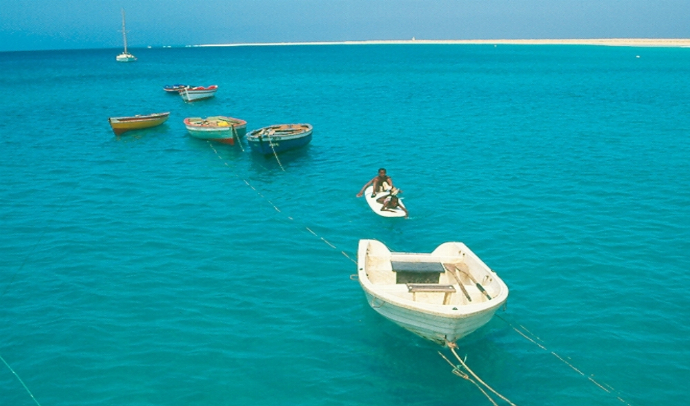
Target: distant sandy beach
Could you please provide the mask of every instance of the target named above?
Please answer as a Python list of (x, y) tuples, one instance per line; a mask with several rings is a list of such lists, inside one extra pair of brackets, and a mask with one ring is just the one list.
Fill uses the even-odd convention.
[(393, 44), (467, 44), (490, 45), (584, 45), (607, 46), (648, 47), (690, 47), (690, 39), (657, 39), (635, 38), (613, 38), (609, 39), (487, 39), (465, 40), (377, 40), (355, 41), (325, 42), (291, 42), (269, 43), (240, 43), (218, 44), (210, 44), (194, 45), (200, 47), (220, 47), (243, 46), (266, 46), (289, 45), (370, 45)]

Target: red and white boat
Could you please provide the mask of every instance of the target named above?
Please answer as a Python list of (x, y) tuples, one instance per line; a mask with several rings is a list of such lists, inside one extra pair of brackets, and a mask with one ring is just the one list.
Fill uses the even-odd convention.
[(184, 119), (184, 123), (188, 130), (191, 136), (199, 139), (208, 140), (234, 145), (236, 139), (239, 143), (246, 134), (246, 121), (240, 119), (224, 116), (214, 116), (203, 119), (196, 117)]
[(210, 85), (212, 86), (205, 87), (201, 86), (185, 88), (179, 91), (180, 96), (182, 97), (184, 101), (189, 102), (206, 99), (209, 98), (214, 97), (216, 90), (217, 92), (218, 86), (216, 85)]

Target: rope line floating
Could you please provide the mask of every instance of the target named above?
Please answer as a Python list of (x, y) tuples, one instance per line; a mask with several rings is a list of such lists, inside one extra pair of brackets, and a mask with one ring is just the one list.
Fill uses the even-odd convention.
[(40, 404), (34, 396), (27, 386), (19, 376), (11, 367), (5, 360), (1, 355), (0, 358), (10, 371), (12, 372), (22, 385), (30, 396), (38, 406), (42, 406)]
[(285, 170), (274, 148), (273, 142), (272, 142), (270, 138), (269, 139), (269, 145), (273, 151), (275, 157), (277, 161), (283, 172), (285, 172)]
[[(277, 205), (276, 205), (269, 199), (265, 196), (255, 187), (247, 180), (232, 172), (235, 177), (241, 180), (249, 187), (253, 190), (265, 201), (279, 213), (284, 214)], [(339, 250), (335, 245), (331, 243), (323, 237), (319, 235), (310, 228), (308, 226), (304, 226), (305, 229), (314, 236), (318, 238), (330, 247), (336, 250)], [(221, 161), (223, 162), (226, 167), (231, 168), (215, 148), (210, 141), (208, 143), (210, 147)], [(345, 257), (355, 264), (358, 263), (343, 251), (340, 251)], [(286, 215), (286, 218), (291, 221), (295, 221), (293, 217)], [(280, 165), (280, 163), (276, 153), (276, 158)], [(284, 169), (281, 163), (281, 169), (285, 170)], [(267, 168), (260, 164), (262, 167)]]
[(458, 355), (455, 349), (457, 348), (457, 344), (451, 342), (447, 342), (447, 345), (450, 349), (453, 354), (456, 358), (461, 364), (464, 369), (468, 372), (481, 384), (487, 389), (512, 406), (517, 406), (507, 398), (499, 393), (485, 382), (477, 375), (467, 365)]
[[(582, 376), (586, 376), (588, 380), (601, 389), (606, 392), (609, 393), (615, 392), (616, 399), (629, 406), (633, 405), (622, 398), (617, 390), (611, 386), (605, 383), (600, 383), (593, 378), (594, 375), (587, 375), (571, 363), (555, 352), (549, 350), (543, 345), (537, 342), (526, 334), (518, 329), (516, 326), (504, 318), (497, 314), (495, 316), (502, 320), (507, 324), (515, 331), (519, 334), (545, 351), (547, 351), (574, 371)], [(522, 325), (518, 325), (522, 328), (531, 335), (532, 335), (537, 339), (541, 341), (541, 339), (532, 333)]]
[(452, 373), (462, 378), (467, 380), (476, 386), (487, 398), (494, 406), (499, 406), (490, 395), (474, 380), (469, 377), (469, 375), (463, 372), (446, 357), (439, 351), (437, 353), (453, 367)]

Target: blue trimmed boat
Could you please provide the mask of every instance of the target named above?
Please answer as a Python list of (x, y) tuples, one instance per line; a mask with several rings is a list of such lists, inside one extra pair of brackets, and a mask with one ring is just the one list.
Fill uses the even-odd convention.
[(258, 129), (251, 132), (245, 137), (253, 151), (266, 155), (269, 154), (278, 153), (305, 146), (311, 141), (313, 127), (309, 124), (279, 124)]
[(190, 88), (192, 86), (181, 84), (174, 84), (172, 85), (168, 85), (164, 86), (163, 90), (168, 93), (171, 94), (178, 94), (183, 90), (187, 88)]

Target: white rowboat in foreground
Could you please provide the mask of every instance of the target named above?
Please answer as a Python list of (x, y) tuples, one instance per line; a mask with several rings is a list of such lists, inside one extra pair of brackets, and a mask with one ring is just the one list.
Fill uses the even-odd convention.
[(439, 246), (430, 254), (392, 252), (381, 242), (374, 240), (360, 240), (358, 250), (358, 276), (368, 302), (375, 311), (404, 328), (422, 337), (441, 344), (452, 343), (470, 334), (488, 322), (508, 298), (508, 289), (504, 282), (464, 244), (459, 242), (448, 242)]

